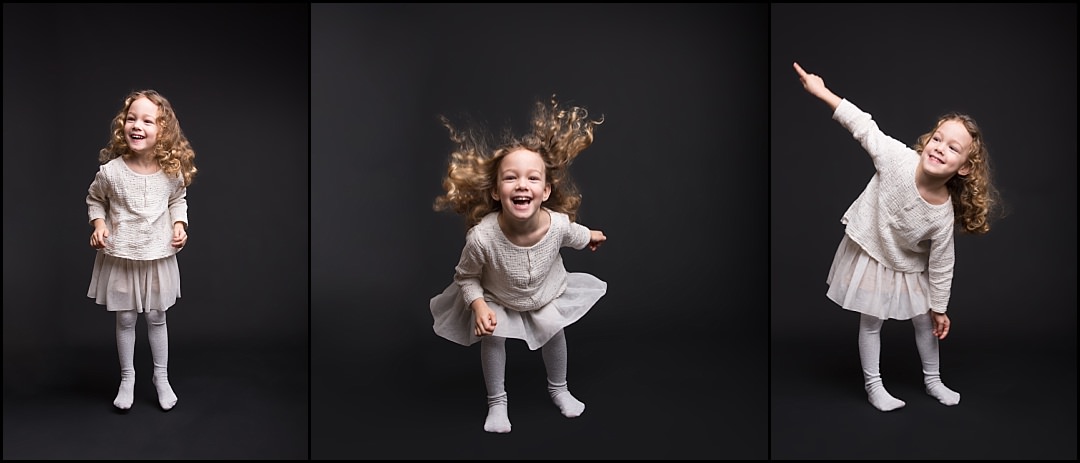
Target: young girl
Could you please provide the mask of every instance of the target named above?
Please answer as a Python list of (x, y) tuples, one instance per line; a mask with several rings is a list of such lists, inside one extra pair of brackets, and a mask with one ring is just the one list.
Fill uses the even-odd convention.
[(844, 215), (845, 234), (837, 250), (827, 278), (828, 297), (843, 308), (860, 313), (859, 349), (865, 389), (870, 403), (880, 411), (892, 411), (906, 404), (885, 391), (879, 370), (880, 330), (885, 319), (912, 320), (927, 393), (946, 405), (958, 405), (961, 396), (943, 384), (940, 375), (938, 342), (949, 334), (950, 322), (947, 312), (954, 266), (954, 226), (964, 233), (983, 234), (989, 231), (989, 214), (997, 196), (991, 182), (987, 147), (977, 123), (966, 115), (952, 113), (940, 118), (931, 131), (919, 137), (913, 149), (881, 132), (869, 114), (829, 90), (819, 76), (807, 73), (795, 62), (794, 67), (805, 90), (825, 102), (833, 111), (833, 118), (850, 131), (870, 155), (877, 172)]
[(89, 244), (97, 251), (87, 296), (116, 314), (116, 337), (121, 377), (118, 393), (113, 404), (124, 411), (132, 406), (135, 376), (134, 365), (135, 328), (139, 313), (144, 313), (148, 323), (148, 334), (154, 365), (152, 381), (156, 388), (160, 406), (165, 410), (173, 409), (178, 400), (167, 379), (168, 339), (166, 324), (166, 312), (180, 296), (180, 279), (176, 255), (188, 241), (186, 189), (197, 171), (193, 163), (195, 154), (183, 133), (170, 103), (153, 89), (132, 92), (126, 97), (122, 108), (113, 120), (110, 141), (100, 152), (101, 165), (90, 187), (86, 198), (89, 220), (93, 228)]
[(532, 120), (532, 132), (520, 139), (510, 136), (494, 149), (488, 150), (486, 134), (457, 131), (444, 117), (442, 121), (458, 148), (452, 153), (444, 186), (447, 192), (436, 199), (435, 210), (451, 209), (463, 215), (469, 228), (453, 282), (443, 292), (429, 301), (436, 334), (466, 347), (481, 341), (482, 370), (486, 385), (488, 410), (484, 430), (503, 434), (512, 430), (507, 411), (508, 402), (505, 384), (505, 338), (523, 339), (530, 350), (541, 349), (550, 397), (566, 418), (579, 416), (586, 406), (569, 392), (567, 384), (567, 352), (564, 328), (582, 317), (606, 292), (606, 283), (587, 273), (567, 273), (560, 255), (560, 247), (596, 250), (607, 238), (598, 230), (591, 230), (574, 222), (581, 198), (565, 171), (575, 157), (592, 143), (594, 127), (603, 120), (589, 120), (585, 109), (579, 107), (561, 108), (553, 96), (549, 106), (538, 102)]

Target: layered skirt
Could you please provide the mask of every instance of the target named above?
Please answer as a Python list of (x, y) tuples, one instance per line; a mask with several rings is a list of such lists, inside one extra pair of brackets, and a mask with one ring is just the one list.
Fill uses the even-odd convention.
[[(575, 322), (585, 315), (606, 292), (607, 283), (587, 273), (568, 273), (566, 290), (551, 302), (537, 309), (526, 311), (520, 311), (486, 298), (487, 304), (496, 314), (496, 326), (493, 336), (525, 340), (530, 350), (538, 349), (563, 328)], [(467, 307), (458, 283), (452, 283), (440, 294), (430, 299), (429, 307), (434, 320), (433, 329), (439, 336), (467, 347), (481, 340), (475, 333), (475, 316), (473, 311)]]
[(929, 298), (930, 290), (929, 277), (926, 271), (915, 273), (898, 272), (887, 268), (872, 257), (858, 244), (845, 234), (835, 254), (826, 282), (828, 286), (827, 297), (845, 309), (884, 319), (907, 320), (929, 312)]
[(94, 299), (97, 304), (102, 305), (109, 311), (119, 311), (134, 310), (141, 313), (153, 310), (164, 311), (171, 307), (180, 296), (180, 278), (176, 255), (154, 260), (143, 261), (125, 259), (111, 256), (99, 251), (96, 256), (87, 296)]

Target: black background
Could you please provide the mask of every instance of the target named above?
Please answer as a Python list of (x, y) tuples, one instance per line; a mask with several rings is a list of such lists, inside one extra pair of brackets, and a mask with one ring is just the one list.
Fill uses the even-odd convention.
[[(4, 459), (125, 459), (306, 458), (308, 454), (308, 122), (310, 29), (307, 5), (216, 6), (208, 5), (33, 5), (4, 3), (4, 155), (3, 168), (4, 228), (3, 340), (4, 344)], [(177, 407), (162, 413), (149, 377), (152, 366), (144, 316), (137, 325), (135, 404), (126, 414), (111, 406), (119, 380), (113, 315), (86, 297), (95, 251), (90, 248), (85, 196), (98, 166), (97, 155), (111, 134), (110, 122), (131, 90), (155, 88), (169, 99), (195, 151), (199, 173), (189, 190), (190, 242), (179, 256), (183, 296), (169, 312), (170, 380), (179, 398)]]
[[(774, 459), (905, 458), (1021, 459), (1076, 458), (1076, 5), (779, 5), (772, 5), (770, 82), (771, 88), (771, 455)], [(869, 156), (831, 116), (827, 106), (803, 90), (791, 62), (821, 76), (830, 89), (871, 113), (884, 132), (910, 145), (944, 113), (953, 109), (973, 115), (983, 129), (1008, 215), (983, 236), (958, 235), (956, 246), (956, 268), (949, 313), (953, 328), (941, 345), (942, 379), (962, 396), (958, 407), (945, 407), (923, 392), (921, 371), (910, 322), (889, 321), (883, 326), (881, 368), (886, 385), (907, 407), (884, 415), (869, 404), (863, 390), (857, 343), (858, 315), (841, 309), (825, 297), (825, 277), (843, 232), (840, 217), (874, 173)]]
[[(767, 126), (767, 7), (763, 5), (314, 5), (312, 9), (312, 458), (767, 458)], [(466, 348), (434, 335), (428, 302), (450, 283), (465, 239), (460, 217), (432, 211), (452, 145), (437, 118), (440, 113), (460, 122), (470, 115), (496, 129), (508, 124), (522, 133), (534, 100), (553, 94), (605, 117), (594, 142), (569, 169), (584, 195), (578, 222), (604, 232), (609, 240), (596, 252), (563, 250), (567, 270), (591, 273), (608, 282), (608, 293), (584, 318), (567, 329), (570, 390), (587, 405), (584, 415), (568, 421), (547, 398), (541, 354), (512, 339), (508, 344), (507, 385), (512, 433), (497, 436), (483, 431), (486, 406), (478, 344)]]

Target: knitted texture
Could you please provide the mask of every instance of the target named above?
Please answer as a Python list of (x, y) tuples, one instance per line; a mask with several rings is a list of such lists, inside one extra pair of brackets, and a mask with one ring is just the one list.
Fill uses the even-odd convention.
[(173, 226), (175, 222), (188, 223), (186, 193), (182, 177), (168, 175), (162, 171), (152, 174), (139, 174), (130, 169), (120, 156), (100, 166), (86, 198), (89, 222), (104, 218), (109, 233), (103, 253), (111, 256), (134, 260), (154, 260), (174, 255), (178, 250), (171, 245)]
[(590, 242), (590, 230), (584, 226), (571, 222), (567, 215), (549, 210), (551, 221), (549, 229), (543, 238), (533, 246), (525, 247), (512, 244), (502, 231), (497, 220), (498, 212), (491, 212), (467, 232), (465, 246), (456, 269), (455, 280), (460, 286), (467, 306), (474, 300), (487, 296), (509, 309), (524, 311), (534, 310), (546, 305), (562, 294), (566, 287), (567, 272), (559, 251), (563, 246), (581, 250)]
[(891, 411), (904, 407), (906, 403), (890, 394), (885, 388), (880, 372), (880, 360), (881, 338), (880, 333), (884, 320), (865, 314), (860, 314), (860, 329), (858, 337), (860, 360), (863, 372), (864, 386), (867, 393), (869, 402), (880, 411)]
[(876, 172), (860, 195), (850, 206), (841, 219), (846, 226), (846, 233), (873, 258), (894, 271), (917, 273), (928, 270), (930, 286), (930, 308), (936, 312), (946, 313), (950, 295), (954, 264), (954, 214), (951, 200), (939, 205), (927, 203), (919, 193), (915, 181), (916, 171), (919, 167), (920, 157), (918, 153), (903, 143), (884, 134), (870, 116), (845, 99), (836, 108), (832, 117), (848, 130), (872, 158)]
[(133, 403), (135, 375), (134, 358), (136, 335), (136, 327), (138, 319), (138, 313), (134, 311), (118, 311), (116, 315), (115, 331), (121, 380), (117, 395), (113, 402), (115, 407), (124, 410), (131, 408)]
[(928, 313), (912, 319), (918, 351), (921, 359), (924, 376), (924, 383), (927, 393), (939, 400), (942, 404), (951, 406), (959, 404), (960, 394), (945, 386), (941, 378), (940, 365), (939, 340), (933, 333), (933, 321)]

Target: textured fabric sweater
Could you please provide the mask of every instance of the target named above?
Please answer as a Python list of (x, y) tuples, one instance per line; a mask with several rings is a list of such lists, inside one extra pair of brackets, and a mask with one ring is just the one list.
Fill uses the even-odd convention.
[(937, 313), (946, 313), (950, 295), (954, 264), (954, 214), (951, 199), (940, 205), (930, 204), (922, 198), (914, 181), (921, 157), (917, 152), (903, 143), (884, 134), (870, 115), (845, 99), (835, 110), (832, 118), (848, 129), (872, 158), (876, 172), (860, 195), (850, 206), (842, 218), (846, 234), (857, 243), (873, 258), (888, 268), (898, 272), (928, 273), (930, 288), (930, 308)]
[(188, 223), (186, 196), (186, 189), (181, 175), (172, 176), (160, 171), (153, 174), (139, 174), (130, 169), (120, 156), (100, 166), (95, 178), (89, 187), (86, 199), (89, 221), (104, 219), (109, 232), (103, 252), (111, 256), (134, 260), (154, 260), (174, 255), (179, 250), (171, 245), (174, 222)]
[(509, 309), (520, 311), (534, 310), (545, 306), (565, 291), (567, 275), (560, 252), (561, 247), (583, 249), (590, 241), (590, 230), (584, 226), (571, 222), (566, 214), (547, 210), (551, 217), (550, 227), (544, 237), (534, 245), (527, 247), (518, 246), (510, 241), (501, 230), (498, 221), (498, 212), (491, 212), (467, 232), (465, 245), (456, 269), (455, 282), (460, 285), (466, 305), (479, 298), (486, 297)]

